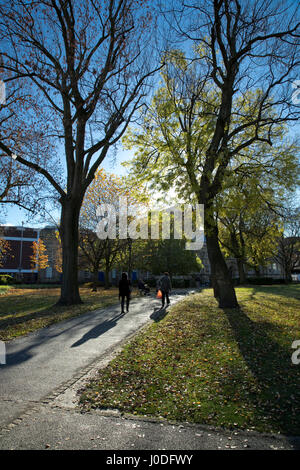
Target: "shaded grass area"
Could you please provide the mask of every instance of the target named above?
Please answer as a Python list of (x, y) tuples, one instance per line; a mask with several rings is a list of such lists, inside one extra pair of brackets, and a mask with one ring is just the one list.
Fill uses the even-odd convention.
[(69, 318), (74, 317), (86, 312), (118, 303), (118, 289), (114, 288), (107, 290), (101, 288), (96, 292), (92, 292), (90, 288), (80, 288), (80, 294), (84, 304), (69, 307), (63, 306), (55, 306), (60, 294), (60, 289), (56, 287), (36, 289), (14, 287), (8, 290), (1, 295), (0, 306), (0, 340), (6, 341), (38, 329)]
[(300, 435), (300, 367), (291, 363), (291, 344), (296, 339), (300, 339), (300, 286), (256, 286), (237, 289), (240, 310), (218, 309), (210, 288), (189, 297), (174, 306), (161, 321), (153, 324), (136, 337), (107, 367), (99, 372), (99, 376), (86, 387), (81, 396), (81, 405), (86, 411), (95, 408), (116, 408), (122, 411), (142, 415), (152, 415), (173, 420), (207, 424), (219, 426), (247, 428), (263, 431)]

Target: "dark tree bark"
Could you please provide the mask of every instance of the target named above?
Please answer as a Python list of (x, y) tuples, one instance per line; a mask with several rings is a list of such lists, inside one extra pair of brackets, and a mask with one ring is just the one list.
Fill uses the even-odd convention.
[(79, 231), (79, 266), (84, 269), (88, 269), (92, 272), (93, 276), (92, 285), (92, 291), (95, 292), (97, 291), (98, 283), (98, 274), (101, 265), (103, 261), (104, 252), (105, 248), (105, 240), (100, 240), (92, 229), (88, 227), (87, 221), (82, 218), (79, 220), (85, 224), (80, 226)]
[(260, 271), (259, 267), (255, 266), (254, 268), (256, 276), (257, 277), (259, 278), (260, 276)]
[(96, 268), (94, 268), (93, 273), (93, 281), (92, 290), (93, 292), (97, 292), (98, 280), (98, 269)]
[(213, 219), (208, 208), (205, 213), (205, 235), (206, 239), (208, 256), (211, 269), (211, 279), (215, 297), (218, 302), (220, 308), (234, 308), (238, 307), (238, 304), (232, 280), (230, 274), (219, 245), (217, 222)]
[(245, 284), (246, 282), (246, 276), (245, 272), (243, 259), (239, 258), (237, 258), (237, 264), (239, 275), (240, 284)]
[(79, 240), (78, 233), (79, 216), (80, 208), (80, 201), (67, 200), (62, 203), (62, 214), (60, 228), (60, 233), (62, 248), (63, 269), (62, 280), (61, 296), (58, 304), (63, 305), (69, 305), (81, 303), (81, 300), (79, 292), (78, 277), (78, 244)]
[(129, 238), (128, 241), (128, 279), (131, 280), (132, 270), (132, 249), (133, 243), (131, 238)]
[(105, 267), (105, 289), (109, 289), (110, 287), (109, 274), (116, 262), (116, 259), (121, 250), (124, 243), (124, 241), (119, 239), (115, 239), (115, 240), (107, 238), (105, 241), (105, 253), (104, 257)]
[(106, 264), (105, 271), (105, 289), (109, 289), (110, 287), (109, 276), (109, 272), (110, 270), (108, 266)]
[[(204, 105), (203, 115), (212, 120), (213, 130), (207, 146), (198, 162), (187, 145), (184, 165), (190, 180), (191, 192), (198, 195), (198, 202), (204, 205), (205, 211), (213, 211), (215, 198), (222, 192), (224, 182), (231, 160), (259, 142), (263, 142), (267, 145), (272, 145), (273, 131), (276, 126), (289, 121), (296, 121), (299, 117), (299, 109), (292, 104), (288, 88), (296, 77), (296, 70), (300, 63), (299, 52), (300, 26), (298, 8), (290, 4), (288, 8), (260, 0), (256, 0), (247, 4), (238, 0), (204, 0), (200, 2), (175, 1), (164, 11), (177, 38), (183, 38), (204, 51), (199, 56), (195, 55), (191, 61), (192, 73), (185, 72), (186, 76), (172, 77), (168, 85), (173, 94), (175, 104), (181, 92), (181, 102), (177, 109), (179, 117), (179, 126), (186, 135), (192, 135), (193, 109), (197, 100), (204, 102), (203, 92), (214, 88), (219, 95), (214, 111), (208, 111)], [(205, 218), (206, 225), (205, 232), (215, 294), (221, 307), (237, 307), (236, 297), (218, 241), (216, 224), (211, 220), (212, 214)], [(233, 99), (237, 94), (245, 97), (249, 92), (255, 94), (261, 86), (261, 93), (252, 109), (247, 111), (236, 110), (233, 105)], [(280, 67), (284, 56), (285, 66)], [(241, 114), (243, 119), (239, 122)]]

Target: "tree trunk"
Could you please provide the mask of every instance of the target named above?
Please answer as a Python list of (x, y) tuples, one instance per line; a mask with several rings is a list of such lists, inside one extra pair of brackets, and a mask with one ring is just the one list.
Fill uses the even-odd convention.
[(62, 249), (62, 277), (61, 296), (58, 302), (59, 305), (73, 305), (82, 303), (79, 292), (78, 275), (78, 229), (79, 223), (80, 201), (76, 200), (68, 199), (62, 202), (60, 233)]
[(287, 267), (286, 269), (285, 267), (285, 284), (287, 284), (291, 282), (292, 282), (292, 278), (291, 269)]
[(93, 273), (93, 281), (92, 290), (93, 292), (97, 292), (98, 278), (98, 268), (94, 268)]
[(230, 277), (229, 271), (220, 248), (218, 238), (218, 230), (216, 222), (213, 220), (212, 216), (207, 215), (208, 210), (206, 207), (205, 214), (205, 234), (208, 254), (211, 270), (211, 278), (214, 291), (214, 295), (219, 304), (219, 308), (237, 308), (238, 304), (234, 288), (233, 283)]
[(130, 237), (128, 240), (128, 255), (129, 253), (128, 260), (128, 277), (129, 281), (131, 279), (132, 269), (132, 240)]
[(237, 264), (239, 275), (240, 284), (245, 284), (246, 282), (246, 276), (244, 266), (243, 260), (241, 258), (237, 258)]
[(110, 288), (109, 277), (109, 272), (110, 270), (108, 265), (106, 263), (105, 272), (105, 289), (109, 289)]

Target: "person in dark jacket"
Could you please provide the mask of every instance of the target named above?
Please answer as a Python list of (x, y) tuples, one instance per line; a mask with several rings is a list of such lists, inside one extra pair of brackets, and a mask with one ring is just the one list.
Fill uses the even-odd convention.
[(121, 279), (119, 282), (119, 300), (121, 297), (121, 313), (125, 313), (124, 310), (125, 296), (126, 298), (126, 307), (127, 313), (129, 310), (130, 297), (131, 289), (131, 283), (128, 279), (127, 273), (123, 272), (122, 275)]
[(158, 282), (158, 288), (161, 290), (162, 294), (162, 308), (164, 307), (165, 301), (166, 299), (167, 301), (167, 307), (170, 303), (169, 297), (169, 293), (170, 293), (172, 288), (171, 283), (170, 277), (168, 272), (165, 272)]

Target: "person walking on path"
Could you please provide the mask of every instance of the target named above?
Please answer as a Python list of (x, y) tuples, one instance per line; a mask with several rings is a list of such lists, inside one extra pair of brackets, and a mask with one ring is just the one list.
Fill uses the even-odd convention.
[(126, 298), (126, 310), (128, 313), (129, 309), (130, 298), (131, 288), (131, 283), (128, 279), (127, 273), (123, 272), (122, 275), (121, 279), (119, 282), (119, 300), (121, 297), (121, 313), (125, 313), (124, 310), (125, 296)]
[(162, 308), (163, 308), (165, 304), (165, 299), (167, 302), (167, 307), (170, 303), (169, 297), (169, 293), (170, 293), (172, 288), (171, 283), (170, 277), (168, 272), (165, 272), (158, 282), (158, 288), (161, 290), (162, 294)]

